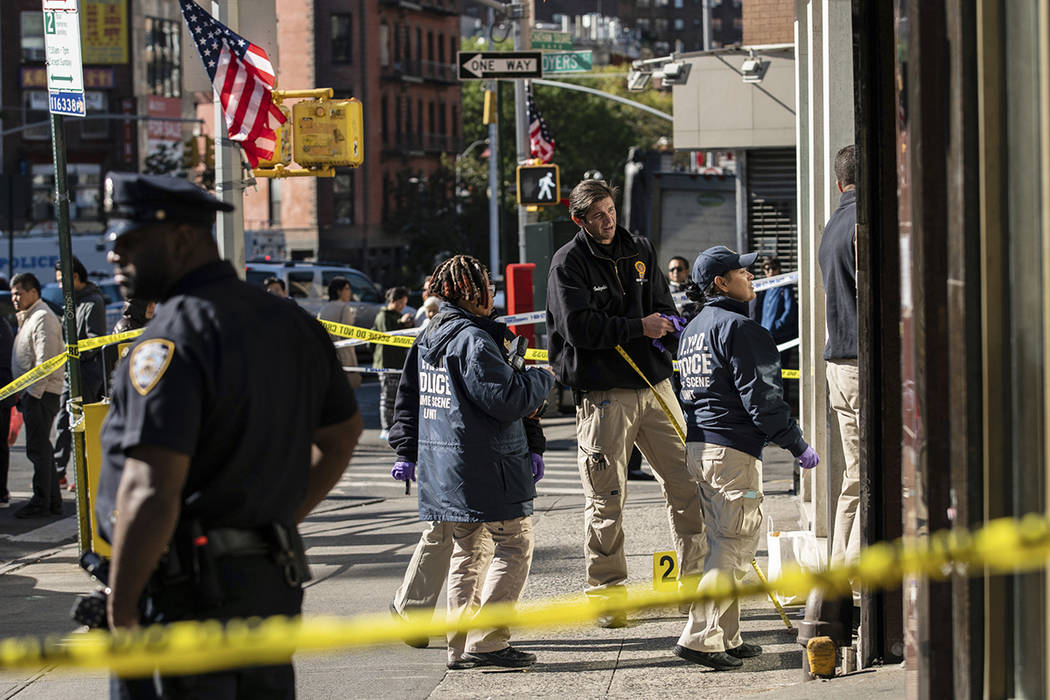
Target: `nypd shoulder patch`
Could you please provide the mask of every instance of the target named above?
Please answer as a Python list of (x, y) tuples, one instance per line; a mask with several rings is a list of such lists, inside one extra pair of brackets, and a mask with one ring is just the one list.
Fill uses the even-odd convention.
[(132, 385), (139, 394), (145, 396), (155, 387), (169, 366), (174, 350), (174, 343), (166, 339), (150, 339), (139, 344), (132, 351), (128, 361), (129, 375)]

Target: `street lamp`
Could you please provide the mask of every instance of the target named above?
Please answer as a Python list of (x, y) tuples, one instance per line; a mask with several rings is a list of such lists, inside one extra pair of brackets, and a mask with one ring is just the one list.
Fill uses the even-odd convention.
[(474, 141), (461, 153), (457, 155), (454, 165), (455, 177), (455, 191), (456, 209), (457, 217), (462, 214), (461, 199), (460, 172), (460, 161), (471, 153), (473, 149), (480, 145), (489, 143), (489, 139), (479, 139)]

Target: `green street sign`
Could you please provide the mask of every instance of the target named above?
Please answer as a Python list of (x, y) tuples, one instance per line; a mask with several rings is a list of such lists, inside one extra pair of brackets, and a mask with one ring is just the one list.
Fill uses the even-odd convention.
[(568, 52), (543, 52), (543, 71), (545, 75), (549, 73), (561, 73), (588, 72), (592, 70), (593, 64), (593, 55), (591, 50)]
[(573, 43), (571, 35), (566, 32), (542, 30), (532, 30), (531, 35), (531, 49), (573, 49)]

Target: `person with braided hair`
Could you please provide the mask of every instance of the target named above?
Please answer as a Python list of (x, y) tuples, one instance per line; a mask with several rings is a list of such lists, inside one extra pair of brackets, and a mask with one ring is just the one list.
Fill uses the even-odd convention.
[[(553, 374), (548, 368), (511, 366), (506, 325), (490, 319), (494, 292), (485, 267), (474, 257), (457, 255), (437, 265), (428, 290), (442, 300), (438, 312), (409, 351), (399, 383), (389, 442), (398, 455), (392, 474), (395, 478), (414, 478), (418, 464), (419, 520), (445, 526), (453, 542), (446, 597), (450, 621), (472, 616), (490, 604), (516, 602), (524, 587), (533, 555), (532, 519), (535, 480), (542, 476), (542, 461), (532, 457), (522, 419), (537, 413), (553, 385)], [(487, 665), (517, 668), (531, 667), (537, 657), (509, 646), (510, 629), (503, 627), (448, 634), (447, 668), (461, 669)]]

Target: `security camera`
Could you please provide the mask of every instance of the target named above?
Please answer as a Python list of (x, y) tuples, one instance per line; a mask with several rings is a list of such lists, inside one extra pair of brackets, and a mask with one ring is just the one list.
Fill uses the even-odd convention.
[(741, 70), (743, 82), (748, 83), (760, 83), (769, 67), (770, 61), (757, 57), (751, 56), (745, 60), (741, 66)]

